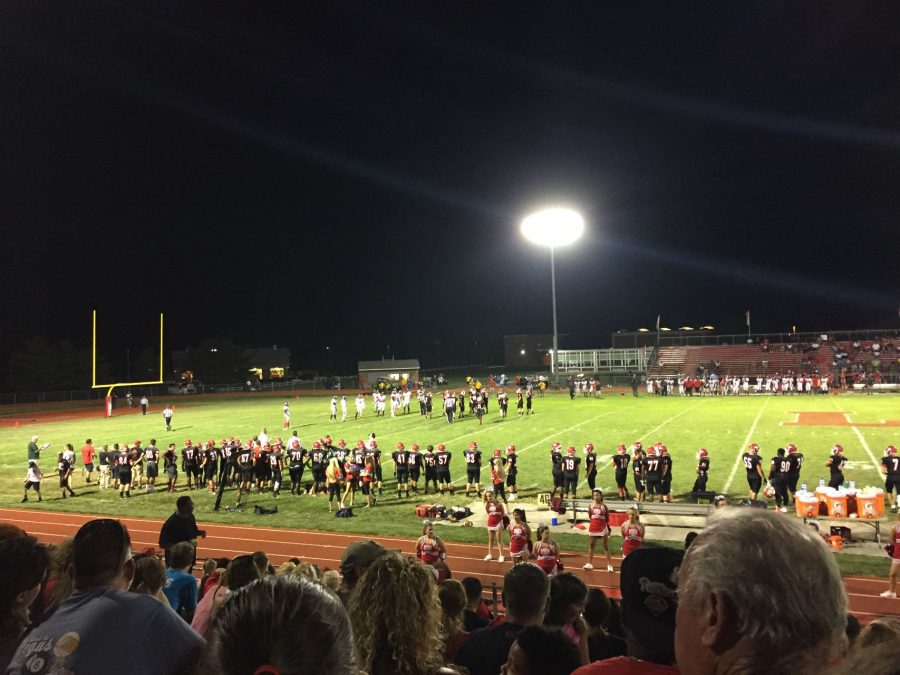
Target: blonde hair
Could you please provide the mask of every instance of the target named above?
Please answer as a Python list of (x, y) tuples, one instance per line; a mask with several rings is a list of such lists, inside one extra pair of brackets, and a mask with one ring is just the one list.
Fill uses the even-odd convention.
[(340, 466), (338, 461), (336, 457), (332, 457), (329, 462), (328, 466), (326, 468), (326, 477), (331, 481), (335, 481), (339, 480), (340, 474)]
[(304, 576), (312, 581), (319, 581), (319, 577), (316, 569), (311, 563), (302, 563), (294, 568), (293, 572), (298, 575)]
[(297, 567), (294, 563), (289, 561), (284, 561), (276, 570), (276, 574), (280, 575), (283, 574), (293, 572)]
[(322, 574), (321, 583), (332, 591), (338, 591), (342, 582), (342, 575), (336, 570), (327, 570)]
[(421, 564), (410, 561), (396, 553), (388, 553), (380, 557), (370, 565), (357, 585), (350, 599), (348, 609), (354, 632), (358, 668), (369, 675), (414, 675), (429, 674), (441, 667), (444, 638), (442, 623), (442, 612), (433, 575)]
[(640, 514), (637, 508), (632, 507), (628, 509), (628, 516), (630, 524), (635, 524), (640, 522)]

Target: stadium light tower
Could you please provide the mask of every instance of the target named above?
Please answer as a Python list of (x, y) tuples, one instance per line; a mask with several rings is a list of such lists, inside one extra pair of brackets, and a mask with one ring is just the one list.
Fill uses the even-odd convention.
[(524, 237), (533, 243), (550, 248), (553, 322), (553, 348), (551, 354), (551, 368), (554, 382), (558, 382), (558, 337), (555, 268), (555, 248), (573, 243), (580, 238), (584, 230), (584, 220), (578, 212), (567, 208), (551, 207), (534, 213), (526, 217), (521, 224), (521, 231)]

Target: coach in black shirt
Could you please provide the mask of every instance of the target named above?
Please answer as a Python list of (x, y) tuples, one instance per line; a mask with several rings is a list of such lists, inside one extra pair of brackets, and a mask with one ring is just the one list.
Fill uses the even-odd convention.
[(161, 529), (159, 537), (159, 547), (164, 549), (166, 564), (168, 568), (169, 551), (175, 544), (186, 541), (191, 543), (196, 549), (197, 537), (206, 537), (206, 532), (198, 528), (193, 512), (194, 506), (192, 499), (188, 496), (181, 496), (176, 502), (176, 512), (168, 518)]

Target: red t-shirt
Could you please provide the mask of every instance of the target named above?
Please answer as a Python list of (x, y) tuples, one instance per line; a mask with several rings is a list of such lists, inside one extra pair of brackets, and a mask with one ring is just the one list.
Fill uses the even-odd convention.
[(94, 460), (95, 450), (92, 445), (85, 445), (81, 450), (83, 464), (92, 464)]

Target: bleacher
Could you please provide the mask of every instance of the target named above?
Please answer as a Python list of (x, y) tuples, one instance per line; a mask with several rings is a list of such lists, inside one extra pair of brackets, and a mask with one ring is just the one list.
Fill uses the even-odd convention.
[(762, 376), (778, 373), (784, 374), (790, 371), (796, 373), (807, 370), (800, 365), (805, 355), (794, 351), (782, 351), (778, 346), (765, 353), (759, 345), (706, 345), (708, 346), (659, 347), (648, 377), (668, 377), (682, 374), (695, 375), (698, 371), (698, 367), (718, 362), (720, 366), (714, 370), (720, 376)]

